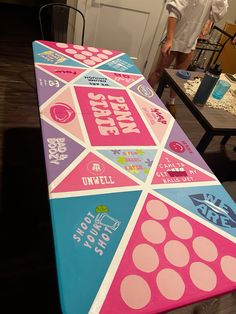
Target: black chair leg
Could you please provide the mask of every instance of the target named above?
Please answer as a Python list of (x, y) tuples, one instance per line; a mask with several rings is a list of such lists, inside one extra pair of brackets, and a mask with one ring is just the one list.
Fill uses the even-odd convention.
[(229, 139), (231, 137), (227, 135), (228, 136), (224, 136), (220, 143), (221, 145), (225, 145)]

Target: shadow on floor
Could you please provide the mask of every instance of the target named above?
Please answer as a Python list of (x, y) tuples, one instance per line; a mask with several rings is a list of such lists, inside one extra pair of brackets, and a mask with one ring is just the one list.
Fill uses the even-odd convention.
[(204, 153), (204, 159), (207, 163), (220, 182), (231, 181), (235, 181), (236, 179), (236, 160), (232, 160), (232, 159), (228, 157), (227, 153), (224, 148), (223, 146), (220, 151), (212, 152), (208, 152)]
[(61, 313), (59, 304), (54, 253), (48, 196), (44, 162), (43, 150), (40, 129), (34, 128), (13, 128), (6, 131), (3, 135), (3, 165), (1, 214), (0, 219), (0, 279), (1, 307), (7, 309), (6, 313), (13, 313), (17, 310), (22, 309), (24, 313)]
[(215, 175), (222, 184), (226, 190), (230, 195), (235, 202), (236, 202), (236, 160), (232, 159), (228, 156), (224, 146), (222, 146), (220, 151), (204, 153), (203, 157)]

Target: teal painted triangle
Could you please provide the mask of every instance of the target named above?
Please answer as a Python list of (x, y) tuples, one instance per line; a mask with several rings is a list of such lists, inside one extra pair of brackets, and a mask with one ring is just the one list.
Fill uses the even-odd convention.
[(118, 57), (108, 61), (108, 62), (98, 67), (98, 69), (105, 70), (113, 71), (118, 72), (133, 73), (137, 74), (141, 74), (140, 70), (139, 70), (127, 54), (125, 54)]
[(83, 68), (87, 68), (84, 64), (75, 61), (61, 54), (57, 51), (55, 51), (49, 47), (47, 47), (37, 42), (33, 42), (33, 48), (34, 62), (37, 63), (51, 64), (58, 65), (78, 66)]
[(92, 71), (86, 73), (73, 84), (76, 85), (84, 85), (89, 86), (87, 85), (94, 86), (98, 86), (105, 87), (103, 86), (115, 87), (119, 87), (120, 89), (120, 85), (116, 84), (113, 80), (109, 79), (108, 77), (101, 74), (100, 73), (93, 70), (90, 70)]
[(79, 309), (79, 314), (87, 314), (102, 282), (128, 223), (141, 193), (142, 192), (130, 192), (114, 193), (102, 195), (94, 195), (56, 199), (51, 199), (51, 208), (55, 247), (57, 262), (58, 275), (62, 308), (64, 313), (77, 314)]
[(142, 181), (145, 182), (150, 170), (152, 163), (157, 152), (157, 150), (125, 149), (120, 149), (116, 150), (100, 150), (99, 152), (129, 173), (133, 175)]
[(216, 186), (207, 186), (182, 188), (175, 188), (161, 189), (155, 190), (160, 194), (164, 196), (178, 204), (193, 213), (233, 236), (236, 236), (236, 205), (235, 203), (221, 184)]

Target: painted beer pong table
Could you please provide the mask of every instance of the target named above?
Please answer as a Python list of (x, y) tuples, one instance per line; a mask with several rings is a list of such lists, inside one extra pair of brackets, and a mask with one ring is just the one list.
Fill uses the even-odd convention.
[(236, 205), (209, 168), (185, 134), (128, 56), (121, 52), (69, 44), (43, 41), (34, 41), (33, 46), (38, 97), (45, 156), (61, 305), (63, 312), (68, 314), (105, 313), (160, 313), (228, 292), (236, 290)]

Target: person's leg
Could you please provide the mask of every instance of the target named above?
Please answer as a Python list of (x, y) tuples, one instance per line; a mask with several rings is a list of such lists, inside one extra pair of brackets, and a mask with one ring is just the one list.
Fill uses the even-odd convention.
[[(192, 60), (193, 52), (187, 53), (177, 52), (176, 55), (176, 60), (174, 68), (179, 70), (179, 69), (183, 70), (187, 70), (187, 69), (190, 64)], [(168, 103), (166, 105), (168, 109), (171, 113), (174, 117), (176, 113), (175, 100), (176, 95), (175, 93), (171, 88), (170, 91), (170, 99)]]
[(162, 53), (160, 53), (158, 61), (154, 72), (153, 72), (149, 75), (148, 80), (149, 84), (154, 88), (157, 83), (162, 75), (165, 68), (169, 68), (171, 64), (175, 58), (177, 53), (175, 52), (171, 52), (170, 55), (166, 55), (165, 57)]
[[(189, 52), (191, 53), (187, 53), (177, 52), (176, 56), (176, 60), (174, 68), (178, 70), (187, 70), (189, 66), (191, 63), (193, 55), (193, 51)], [(173, 96), (175, 94), (172, 89)]]

